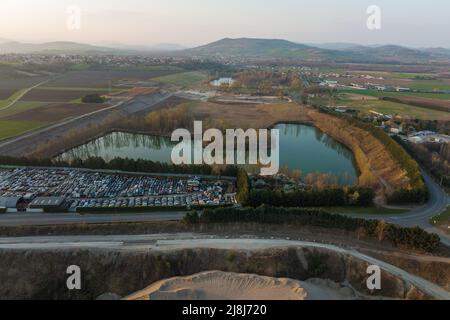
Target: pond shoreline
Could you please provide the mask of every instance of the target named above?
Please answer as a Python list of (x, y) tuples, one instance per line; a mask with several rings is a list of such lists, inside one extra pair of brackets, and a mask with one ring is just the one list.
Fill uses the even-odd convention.
[[(281, 121), (270, 125), (269, 130), (281, 125), (281, 149), (281, 159), (280, 168), (287, 168), (292, 171), (299, 170), (307, 174), (322, 174), (336, 177), (341, 185), (354, 185), (358, 184), (359, 170), (357, 162), (351, 149), (336, 139), (316, 127), (312, 121)], [(111, 128), (71, 148), (68, 148), (62, 152), (58, 153), (55, 157), (66, 161), (78, 157), (84, 159), (92, 153), (92, 156), (98, 156), (108, 161), (116, 157), (125, 159), (129, 154), (132, 159), (144, 159), (164, 163), (170, 161), (170, 151), (171, 145), (170, 136), (166, 134), (155, 134), (145, 130), (128, 130), (121, 128)], [(313, 161), (315, 153), (319, 157), (319, 161)], [(146, 152), (154, 149), (156, 153), (152, 154)], [(128, 137), (119, 134), (138, 135)], [(164, 138), (164, 142), (157, 139)], [(294, 125), (299, 127), (289, 127)]]

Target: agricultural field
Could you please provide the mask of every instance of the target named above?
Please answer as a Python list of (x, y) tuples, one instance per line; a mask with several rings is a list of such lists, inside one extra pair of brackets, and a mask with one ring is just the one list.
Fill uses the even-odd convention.
[(0, 109), (0, 119), (9, 116), (29, 110), (31, 110), (46, 105), (46, 103), (42, 102), (29, 101), (25, 102), (23, 101), (19, 101), (10, 107), (6, 109)]
[(70, 88), (69, 90), (63, 89), (56, 89), (58, 90), (51, 89), (37, 88), (27, 93), (20, 101), (27, 101), (50, 102), (68, 102), (74, 100), (79, 99), (89, 94), (96, 93), (100, 94), (100, 95), (108, 93), (108, 91), (100, 90), (102, 89), (96, 90), (77, 90)]
[(194, 71), (190, 72), (187, 72), (170, 75), (159, 77), (152, 79), (152, 80), (157, 82), (161, 84), (178, 86), (182, 87), (198, 85), (206, 81), (208, 77), (207, 77), (206, 73), (198, 71)]
[(79, 71), (73, 71), (66, 73), (51, 81), (46, 85), (49, 87), (70, 87), (85, 88), (85, 87), (98, 89), (101, 88), (109, 88), (110, 84), (114, 87), (116, 82), (124, 79), (141, 81), (145, 81), (151, 79), (173, 74), (181, 72), (179, 70), (170, 67), (164, 68), (159, 67), (148, 70), (135, 70), (135, 69), (119, 71), (112, 70), (98, 71), (85, 70)]
[(294, 103), (290, 103), (286, 102), (282, 103), (266, 104), (220, 104), (211, 102), (189, 101), (177, 105), (175, 110), (181, 110), (186, 107), (189, 111), (189, 114), (193, 115), (195, 119), (207, 122), (208, 126), (221, 129), (232, 128), (266, 128), (278, 122), (288, 122), (295, 118), (298, 121), (306, 121), (310, 118), (306, 115), (304, 107), (301, 107)]
[(101, 104), (87, 104), (63, 103), (61, 104), (55, 103), (49, 104), (39, 107), (38, 112), (33, 109), (29, 110), (2, 118), (2, 120), (15, 121), (33, 121), (51, 123), (61, 121), (65, 119), (79, 116), (105, 108), (105, 105)]
[(72, 117), (78, 116), (104, 108), (104, 104), (81, 104), (70, 103), (71, 100), (78, 99), (94, 91), (98, 93), (98, 89), (93, 89), (79, 90), (79, 88), (37, 88), (32, 90), (27, 93), (17, 102), (13, 103), (27, 88), (16, 90), (16, 88), (6, 89), (2, 92), (5, 94), (14, 93), (6, 99), (0, 101), (0, 140), (4, 140), (47, 125)]
[(35, 121), (9, 121), (0, 120), (0, 141), (6, 139), (22, 134), (28, 131), (36, 129), (42, 127), (46, 125), (46, 123), (39, 122)]
[[(114, 87), (119, 80), (146, 81), (152, 78), (170, 75), (181, 72), (179, 68), (175, 67), (155, 66), (149, 66), (144, 69), (96, 71), (88, 70), (81, 68), (77, 71), (72, 71), (52, 77), (32, 76), (4, 77), (0, 74), (0, 140), (10, 138), (31, 130), (58, 122), (69, 118), (73, 118), (105, 108), (106, 104), (84, 104), (81, 100), (85, 95), (96, 93), (101, 94), (114, 93), (119, 94), (129, 88)], [(27, 90), (44, 80), (50, 81), (28, 92), (16, 102), (11, 104)], [(136, 91), (136, 95), (149, 93), (155, 91), (154, 87)], [(131, 90), (131, 94), (135, 91)]]
[(442, 81), (426, 81), (428, 82), (421, 81), (417, 81), (407, 86), (411, 88), (424, 91), (450, 91), (450, 83)]
[(450, 112), (448, 112), (413, 106), (406, 104), (387, 101), (380, 100), (371, 96), (365, 97), (366, 96), (347, 95), (347, 97), (338, 101), (338, 105), (344, 105), (366, 113), (373, 111), (379, 112), (384, 114), (397, 115), (407, 118), (413, 119), (432, 120), (446, 120), (450, 121)]
[(403, 92), (383, 92), (371, 90), (346, 89), (342, 90), (339, 92), (361, 95), (376, 97), (413, 97), (433, 99), (450, 100), (450, 94), (425, 93)]
[(22, 89), (20, 88), (7, 88), (1, 87), (0, 90), (0, 107), (1, 109), (2, 105), (5, 105), (7, 101), (10, 101), (11, 97), (13, 97), (17, 94), (19, 94)]
[(15, 92), (10, 96), (6, 99), (4, 100), (0, 100), (0, 110), (3, 108), (7, 108), (13, 102), (24, 93), (25, 89), (22, 89)]

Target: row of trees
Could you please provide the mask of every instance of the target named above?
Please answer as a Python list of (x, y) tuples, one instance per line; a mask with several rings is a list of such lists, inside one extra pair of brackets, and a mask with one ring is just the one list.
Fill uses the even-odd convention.
[[(428, 192), (418, 165), (416, 161), (412, 159), (408, 152), (381, 129), (374, 126), (372, 124), (363, 122), (355, 118), (343, 115), (333, 112), (333, 115), (345, 120), (352, 125), (371, 133), (372, 135), (382, 143), (393, 158), (407, 173), (410, 184), (410, 188), (396, 190), (389, 196), (388, 201), (392, 203), (422, 203), (426, 201), (428, 197)], [(323, 107), (320, 111), (329, 113), (333, 111), (325, 110)]]
[(237, 171), (237, 191), (236, 198), (238, 202), (244, 205), (248, 203), (250, 192), (250, 183), (248, 175), (246, 171), (247, 170), (241, 169), (243, 168), (238, 168)]
[(226, 208), (209, 209), (205, 210), (201, 213), (195, 211), (187, 213), (184, 219), (185, 223), (253, 223), (276, 224), (286, 224), (304, 226), (311, 226), (327, 228), (335, 228), (355, 232), (362, 233), (368, 237), (375, 238), (380, 241), (388, 241), (397, 246), (404, 246), (429, 252), (433, 252), (437, 250), (440, 244), (440, 240), (437, 235), (428, 233), (420, 228), (408, 228), (398, 226), (381, 221), (352, 218), (346, 216), (329, 213), (321, 209), (301, 208), (283, 208), (267, 206), (261, 206), (257, 208), (249, 208), (239, 209), (230, 207)]
[(319, 189), (314, 189), (298, 191), (287, 193), (281, 191), (259, 190), (254, 190), (250, 191), (247, 204), (252, 207), (257, 207), (263, 205), (270, 205), (278, 207), (322, 207), (345, 206), (369, 206), (373, 204), (374, 192), (372, 188), (348, 187), (335, 187), (337, 188)]
[(99, 157), (91, 157), (84, 160), (78, 158), (69, 162), (50, 159), (34, 158), (19, 158), (0, 156), (0, 165), (47, 167), (67, 167), (106, 170), (114, 170), (134, 172), (153, 173), (193, 174), (204, 175), (212, 175), (232, 177), (236, 177), (239, 169), (235, 166), (220, 166), (198, 165), (176, 165), (139, 159), (137, 160), (125, 158), (115, 158), (109, 162)]
[(427, 144), (414, 144), (405, 142), (398, 138), (397, 141), (424, 167), (439, 183), (440, 181), (445, 188), (450, 188), (450, 143), (440, 145), (440, 144), (431, 143)]
[[(194, 120), (193, 113), (191, 106), (192, 103), (184, 103), (175, 108), (170, 109), (166, 108), (148, 113), (143, 119), (143, 124), (147, 130), (149, 127), (153, 133), (166, 134), (172, 132), (174, 129), (179, 128), (192, 129)], [(128, 126), (132, 128), (134, 126)]]
[(105, 100), (101, 95), (97, 94), (91, 94), (87, 95), (82, 98), (82, 102), (85, 103), (104, 103), (105, 101)]

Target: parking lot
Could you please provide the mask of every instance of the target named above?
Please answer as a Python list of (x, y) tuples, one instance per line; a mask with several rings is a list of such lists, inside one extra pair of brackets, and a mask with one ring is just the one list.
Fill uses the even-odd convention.
[(112, 209), (121, 208), (170, 207), (213, 205), (230, 204), (235, 203), (235, 184), (229, 181), (209, 180), (203, 180), (197, 177), (175, 178), (162, 178), (151, 176), (137, 175), (111, 174), (70, 169), (19, 168), (8, 170), (0, 170), (0, 197), (20, 197), (22, 201), (22, 207), (26, 208), (35, 199), (39, 197), (55, 197), (64, 198), (65, 208), (74, 211), (80, 208), (88, 209), (93, 208)]

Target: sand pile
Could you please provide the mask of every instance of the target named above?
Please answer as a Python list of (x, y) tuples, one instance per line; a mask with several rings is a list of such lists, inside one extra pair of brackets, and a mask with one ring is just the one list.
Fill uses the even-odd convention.
[(356, 293), (350, 288), (343, 286), (331, 281), (319, 279), (312, 279), (305, 282), (284, 278), (275, 278), (267, 277), (251, 274), (243, 274), (229, 273), (218, 271), (209, 271), (185, 277), (176, 277), (160, 281), (144, 289), (125, 298), (128, 300), (327, 300), (358, 299)]

